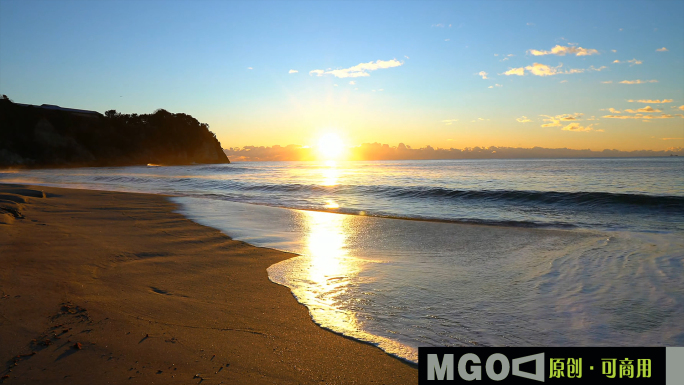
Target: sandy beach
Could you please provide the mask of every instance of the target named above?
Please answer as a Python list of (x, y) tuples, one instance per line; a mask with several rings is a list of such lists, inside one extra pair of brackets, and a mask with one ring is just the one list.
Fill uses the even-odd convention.
[(177, 208), (163, 196), (0, 184), (0, 225), (0, 376), (5, 384), (59, 383), (78, 384), (165, 383), (310, 384), (408, 384), (418, 382), (416, 369), (373, 346), (345, 338), (314, 325), (305, 306), (298, 303), (287, 288), (268, 281), (267, 267), (294, 255), (232, 240), (217, 230), (194, 223), (173, 211)]

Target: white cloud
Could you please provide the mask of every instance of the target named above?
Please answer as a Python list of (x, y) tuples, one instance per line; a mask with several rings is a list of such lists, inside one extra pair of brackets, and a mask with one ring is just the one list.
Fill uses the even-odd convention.
[(607, 84), (609, 84), (613, 82), (611, 81), (603, 81), (600, 83)]
[(650, 99), (646, 99), (634, 100), (631, 99), (626, 101), (630, 102), (647, 103), (661, 104), (662, 103), (670, 103), (674, 100), (672, 99), (666, 99), (660, 100), (658, 99), (654, 100)]
[(555, 75), (559, 73), (559, 68), (562, 67), (562, 63), (556, 67), (552, 67), (542, 64), (538, 63), (534, 63), (533, 65), (525, 67), (525, 69), (532, 73), (533, 75), (540, 76), (550, 76)]
[(444, 40), (447, 41), (447, 42), (451, 40), (447, 38), (447, 39)]
[(581, 47), (556, 45), (549, 51), (531, 49), (526, 52), (534, 56), (540, 56), (552, 54), (555, 55), (564, 56), (567, 54), (578, 56), (587, 56), (600, 53), (595, 49), (586, 49)]
[(663, 47), (655, 50), (658, 52), (665, 52), (669, 50), (665, 47)]
[(287, 73), (291, 74), (298, 73), (298, 71), (293, 69), (292, 69)]
[(251, 67), (246, 68), (249, 70), (253, 70), (253, 68)]
[(405, 55), (403, 56), (407, 59), (410, 59), (409, 56)]
[(524, 67), (510, 69), (503, 74), (506, 75), (512, 75), (523, 76), (526, 70), (532, 74), (538, 76), (549, 76), (561, 74), (574, 74), (583, 73), (586, 71), (601, 71), (607, 68), (605, 65), (597, 68), (593, 66), (587, 69), (575, 69), (561, 70), (563, 64), (560, 62), (558, 66), (554, 67), (539, 63), (532, 63), (534, 64)]
[(569, 81), (567, 80), (564, 80), (560, 81), (560, 83), (566, 83)]
[(487, 87), (491, 89), (497, 87), (503, 87), (503, 86), (499, 84), (496, 84), (492, 86)]
[(618, 60), (614, 60), (613, 63), (620, 63), (620, 61)]
[(440, 28), (444, 28), (445, 26), (445, 25), (440, 23), (438, 24), (432, 24), (432, 27)]
[(477, 75), (481, 76), (483, 80), (486, 79), (488, 79), (487, 74), (488, 76), (488, 73), (484, 71), (480, 71)]
[(656, 83), (659, 81), (655, 80), (643, 80), (636, 79), (638, 80), (627, 80), (621, 81), (618, 83), (625, 84), (637, 84), (652, 83)]
[(505, 75), (512, 75), (523, 76), (524, 74), (524, 68), (522, 67), (518, 68), (514, 68), (510, 69), (503, 74)]
[(335, 87), (338, 87), (338, 84), (334, 84)]
[(525, 24), (528, 26), (533, 26), (536, 24), (529, 22)]
[(453, 123), (458, 121), (458, 119), (449, 119), (447, 120), (442, 120), (441, 122), (445, 124), (446, 125), (452, 125)]
[(401, 66), (403, 62), (394, 59), (386, 61), (380, 60), (365, 63), (361, 63), (355, 66), (346, 69), (330, 70), (326, 71), (322, 70), (314, 70), (310, 71), (310, 74), (316, 74), (317, 76), (321, 76), (325, 74), (329, 74), (339, 78), (344, 78), (367, 77), (371, 75), (367, 71), (374, 71), (379, 69), (383, 69)]
[(519, 118), (516, 118), (516, 122), (517, 121), (521, 123), (524, 123), (531, 122), (531, 121), (528, 117), (524, 116), (523, 116)]
[(349, 83), (350, 85), (354, 85), (357, 83), (354, 81), (350, 81)]
[(632, 60), (627, 60), (627, 62), (632, 63), (631, 66), (635, 65), (639, 65), (643, 63), (642, 61), (635, 59), (630, 59)]
[(610, 51), (614, 53), (615, 53), (618, 51), (614, 49), (612, 50)]

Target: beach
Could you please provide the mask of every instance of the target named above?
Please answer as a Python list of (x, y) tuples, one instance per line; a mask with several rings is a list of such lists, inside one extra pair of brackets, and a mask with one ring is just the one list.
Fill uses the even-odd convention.
[(0, 202), (10, 210), (0, 218), (0, 355), (3, 383), (147, 383), (280, 383), (379, 383), (416, 383), (416, 368), (374, 347), (322, 329), (313, 323), (306, 307), (297, 302), (288, 288), (268, 281), (267, 267), (296, 255), (234, 241), (216, 229), (197, 224), (176, 213), (177, 206), (162, 195), (68, 189), (0, 184)]

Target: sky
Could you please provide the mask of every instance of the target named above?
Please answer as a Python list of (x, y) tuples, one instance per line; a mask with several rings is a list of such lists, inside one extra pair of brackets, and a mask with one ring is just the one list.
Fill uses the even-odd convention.
[(0, 1), (0, 92), (18, 103), (49, 104), (103, 112), (112, 109), (125, 113), (150, 113), (159, 108), (186, 113), (209, 125), (224, 147), (314, 145), (321, 136), (337, 134), (348, 146), (376, 142), (420, 147), (453, 148), (500, 146), (586, 149), (657, 150), (684, 147), (684, 5), (684, 1), (574, 1), (532, 2), (514, 1), (306, 2), (284, 1)]

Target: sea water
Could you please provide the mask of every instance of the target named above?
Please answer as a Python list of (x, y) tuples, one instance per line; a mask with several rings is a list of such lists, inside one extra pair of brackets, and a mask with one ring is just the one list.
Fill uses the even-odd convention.
[(668, 158), (525, 160), (381, 161), (367, 162), (248, 162), (225, 165), (61, 169), (0, 172), (0, 182), (20, 182), (69, 187), (173, 194), (181, 213), (200, 223), (218, 228), (233, 238), (299, 254), (268, 269), (270, 280), (289, 287), (297, 299), (308, 307), (315, 322), (334, 331), (378, 345), (391, 354), (415, 362), (417, 346), (482, 346), (684, 345), (684, 159)]

